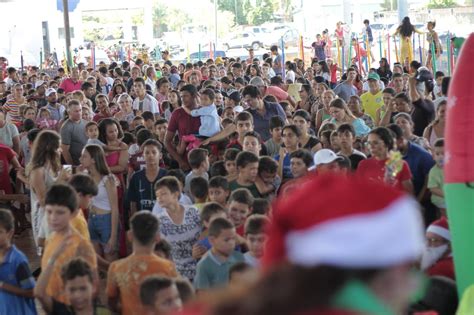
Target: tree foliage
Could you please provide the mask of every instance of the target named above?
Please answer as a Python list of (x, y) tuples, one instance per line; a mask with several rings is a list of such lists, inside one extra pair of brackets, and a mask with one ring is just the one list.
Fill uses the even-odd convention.
[(381, 5), (382, 9), (386, 11), (397, 10), (398, 10), (398, 1), (396, 0), (384, 0), (384, 1)]
[(457, 6), (456, 1), (452, 0), (430, 0), (429, 5), (428, 3), (428, 8), (432, 9), (441, 8), (449, 8)]

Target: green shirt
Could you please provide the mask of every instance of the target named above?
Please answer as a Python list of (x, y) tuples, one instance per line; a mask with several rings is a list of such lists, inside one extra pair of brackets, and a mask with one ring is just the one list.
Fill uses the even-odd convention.
[(221, 261), (219, 258), (212, 254), (212, 250), (209, 250), (205, 255), (199, 262), (196, 269), (196, 275), (194, 279), (194, 285), (196, 289), (207, 289), (212, 288), (218, 286), (223, 286), (228, 283), (229, 277), (229, 269), (236, 263), (245, 261), (243, 254), (239, 252), (235, 251), (232, 253), (226, 261)]
[[(443, 189), (444, 181), (444, 173), (443, 169), (436, 165), (434, 165), (431, 169), (428, 176), (428, 182), (427, 187), (428, 189), (435, 188)], [(446, 208), (446, 204), (444, 198), (434, 194), (431, 194), (431, 200), (433, 204), (439, 208)]]
[(240, 188), (244, 188), (248, 189), (254, 198), (260, 198), (262, 197), (255, 184), (254, 183), (249, 186), (245, 186), (238, 184), (237, 180), (236, 180), (229, 182), (229, 189), (231, 192), (235, 190)]

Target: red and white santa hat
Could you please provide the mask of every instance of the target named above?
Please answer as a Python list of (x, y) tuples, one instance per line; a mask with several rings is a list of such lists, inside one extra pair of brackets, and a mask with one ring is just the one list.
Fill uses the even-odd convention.
[(441, 218), (433, 222), (428, 226), (427, 231), (440, 236), (441, 237), (449, 241), (451, 241), (451, 234), (449, 230), (448, 223), (448, 221), (446, 217), (441, 217)]
[(397, 190), (362, 178), (340, 176), (335, 173), (315, 176), (291, 195), (277, 201), (268, 230), (269, 236), (263, 262), (266, 267), (286, 261), (297, 265), (308, 266), (327, 265), (345, 268), (380, 268), (413, 261), (419, 258), (424, 245), (424, 230), (417, 203), (412, 198)]

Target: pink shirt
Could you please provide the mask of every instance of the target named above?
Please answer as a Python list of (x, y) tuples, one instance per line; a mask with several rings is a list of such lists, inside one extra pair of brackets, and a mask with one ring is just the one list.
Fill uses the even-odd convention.
[(68, 78), (69, 79), (66, 79), (61, 83), (60, 88), (64, 89), (65, 93), (73, 92), (77, 90), (81, 90), (82, 81), (76, 81), (76, 83), (73, 82), (72, 79)]
[(288, 99), (289, 94), (282, 89), (276, 86), (267, 86), (265, 93), (265, 97), (267, 95), (272, 95), (276, 97), (278, 101), (283, 101)]

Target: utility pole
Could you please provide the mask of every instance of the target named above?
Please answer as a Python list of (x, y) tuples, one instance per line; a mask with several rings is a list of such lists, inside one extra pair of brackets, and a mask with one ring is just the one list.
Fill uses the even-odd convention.
[(406, 0), (398, 0), (398, 19), (400, 24), (404, 17), (408, 16), (408, 1)]
[(64, 27), (65, 31), (66, 50), (67, 62), (70, 67), (72, 67), (72, 62), (71, 49), (70, 51), (71, 45), (70, 27), (69, 18), (69, 13), (68, 0), (62, 0), (63, 4)]
[[(219, 0), (214, 0), (214, 15), (215, 33), (215, 39), (214, 44), (216, 48), (217, 46), (218, 34), (218, 30), (217, 13), (217, 1)], [(210, 47), (210, 51), (212, 48), (213, 47)], [(215, 56), (214, 57), (215, 59)]]

